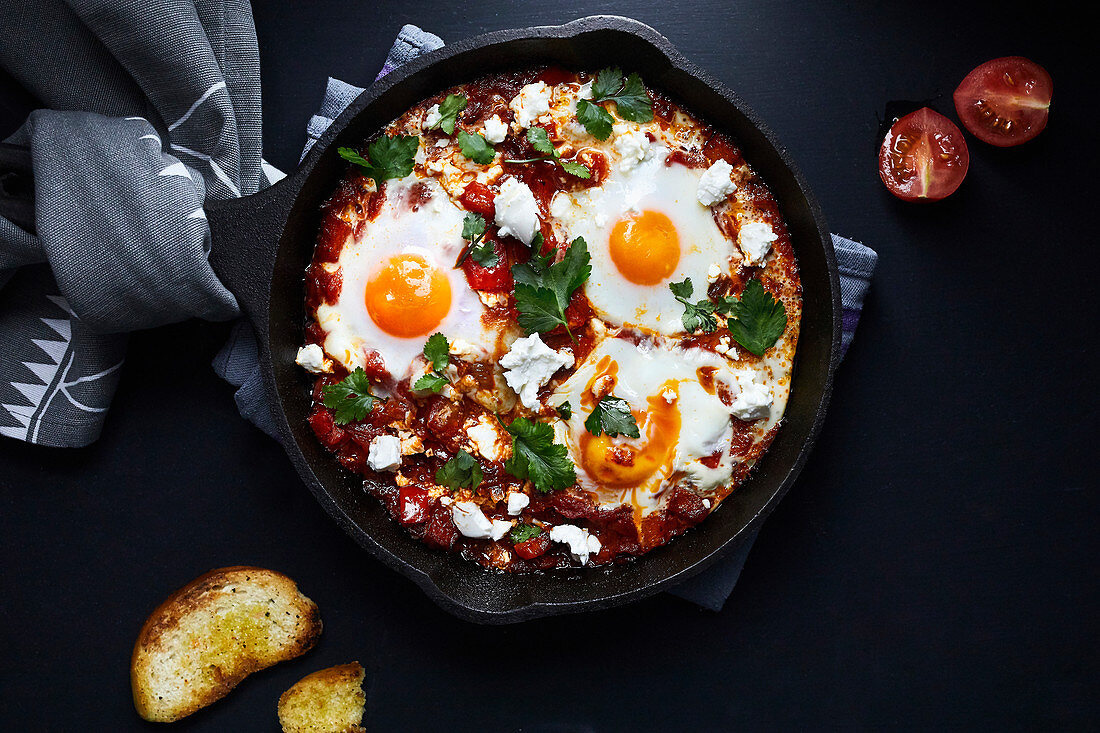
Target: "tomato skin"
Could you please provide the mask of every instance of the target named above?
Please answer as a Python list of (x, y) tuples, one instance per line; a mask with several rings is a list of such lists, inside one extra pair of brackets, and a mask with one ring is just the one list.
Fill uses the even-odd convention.
[(495, 210), (494, 195), (487, 185), (475, 181), (468, 184), (464, 190), (460, 200), (465, 208), (484, 217), (490, 223), (495, 217)]
[(525, 559), (530, 560), (542, 555), (549, 549), (550, 541), (548, 532), (542, 532), (542, 533), (523, 542), (516, 544), (514, 547), (516, 554)]
[(493, 267), (487, 268), (477, 263), (472, 256), (467, 256), (461, 265), (472, 289), (495, 292), (510, 292), (515, 284), (510, 270), (512, 262), (506, 245), (490, 235), (483, 240), (492, 244), (493, 250), (497, 257), (497, 262)]
[(1024, 57), (1002, 57), (984, 63), (972, 70), (963, 80), (953, 94), (954, 104), (959, 117), (966, 129), (982, 141), (998, 147), (1015, 146), (1033, 139), (1045, 128), (1048, 120), (1053, 85), (1050, 75), (1043, 67)]
[(880, 148), (878, 164), (880, 177), (887, 188), (894, 196), (906, 201), (939, 201), (955, 192), (965, 178), (969, 164), (969, 154), (963, 134), (953, 122), (927, 106), (897, 120), (891, 127)]

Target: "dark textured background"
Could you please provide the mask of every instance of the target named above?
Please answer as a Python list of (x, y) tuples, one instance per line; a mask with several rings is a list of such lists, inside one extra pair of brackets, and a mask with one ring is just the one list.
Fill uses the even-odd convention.
[[(283, 168), (293, 167), (328, 74), (362, 85), (373, 79), (401, 23), (416, 22), (450, 40), (497, 28), (561, 22), (598, 11), (630, 15), (651, 24), (755, 107), (792, 151), (820, 199), (833, 230), (875, 246), (882, 258), (857, 339), (840, 371), (826, 428), (801, 478), (766, 525), (725, 611), (715, 615), (668, 596), (616, 610), (498, 629), (454, 620), (348, 540), (314, 503), (277, 445), (237, 417), (230, 390), (208, 367), (227, 327), (193, 322), (134, 336), (115, 405), (98, 445), (62, 452), (0, 440), (0, 728), (27, 730), (153, 730), (133, 713), (127, 684), (130, 647), (145, 616), (168, 592), (211, 567), (248, 562), (288, 572), (321, 607), (327, 630), (310, 655), (251, 677), (226, 699), (170, 729), (275, 731), (277, 695), (308, 671), (357, 658), (368, 668), (368, 730), (574, 731), (874, 727), (1084, 728), (1097, 725), (1098, 707), (1096, 381), (1095, 79), (1081, 23), (1047, 3), (1020, 13), (1002, 3), (986, 7), (962, 3), (648, 2), (529, 4), (484, 0), (470, 7), (437, 1), (353, 3), (259, 2), (255, 10), (263, 65), (266, 159)], [(949, 93), (972, 67), (994, 56), (1028, 55), (1052, 72), (1055, 106), (1048, 130), (1021, 149), (998, 150), (972, 139), (969, 179), (951, 200), (925, 207), (897, 203), (883, 190), (875, 170), (877, 120), (889, 99), (926, 99), (953, 117)], [(0, 136), (15, 128), (33, 103), (0, 79)]]

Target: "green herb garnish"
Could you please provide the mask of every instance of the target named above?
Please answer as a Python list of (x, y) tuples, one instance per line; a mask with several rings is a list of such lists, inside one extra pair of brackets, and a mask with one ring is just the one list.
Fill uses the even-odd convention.
[(362, 157), (355, 149), (340, 146), (337, 151), (342, 158), (360, 167), (364, 176), (374, 179), (376, 186), (380, 187), (383, 181), (394, 178), (401, 178), (410, 174), (414, 166), (414, 159), (419, 146), (419, 138), (415, 136), (397, 136), (381, 135), (368, 145), (367, 158)]
[(598, 437), (603, 432), (612, 438), (622, 434), (632, 438), (638, 438), (640, 434), (636, 421), (626, 401), (612, 396), (606, 396), (600, 399), (584, 424), (589, 433)]
[(449, 364), (449, 342), (442, 333), (435, 333), (427, 339), (422, 353), (434, 370), (420, 377), (413, 386), (414, 391), (430, 391), (437, 394), (449, 382), (443, 372)]
[(461, 265), (469, 255), (480, 265), (487, 268), (495, 267), (499, 263), (499, 258), (495, 252), (492, 244), (481, 242), (486, 232), (486, 223), (483, 217), (472, 212), (466, 214), (463, 223), (462, 237), (469, 242), (463, 249), (455, 263), (456, 268)]
[(714, 316), (715, 304), (705, 299), (692, 304), (688, 299), (693, 295), (693, 285), (690, 278), (685, 278), (682, 282), (669, 284), (670, 289), (678, 301), (682, 303), (685, 309), (682, 318), (682, 323), (686, 331), (690, 333), (700, 329), (705, 333), (710, 333), (716, 330), (717, 322)]
[(572, 413), (572, 409), (570, 404), (567, 400), (555, 408), (558, 415), (564, 420), (570, 420)]
[(515, 283), (516, 306), (519, 312), (518, 323), (528, 334), (549, 332), (562, 325), (571, 340), (575, 340), (568, 326), (565, 314), (573, 292), (587, 280), (591, 272), (590, 257), (585, 240), (579, 236), (570, 245), (559, 263), (550, 264), (551, 255), (533, 254), (529, 262), (513, 266), (512, 272)]
[(532, 127), (527, 130), (527, 137), (535, 151), (544, 154), (538, 157), (523, 159), (506, 159), (505, 163), (523, 164), (546, 161), (559, 163), (565, 171), (571, 175), (584, 179), (590, 178), (591, 172), (587, 167), (580, 163), (573, 161), (562, 161), (559, 154), (550, 141), (546, 130), (540, 127)]
[(322, 390), (323, 404), (327, 407), (335, 411), (334, 421), (338, 424), (345, 424), (354, 420), (363, 420), (373, 408), (375, 398), (370, 392), (370, 382), (363, 368), (359, 367), (338, 383), (327, 386)]
[(452, 490), (464, 487), (472, 489), (476, 489), (481, 483), (483, 479), (483, 473), (477, 460), (469, 453), (461, 449), (435, 473), (435, 482)]
[(729, 316), (727, 325), (731, 335), (739, 344), (757, 356), (762, 356), (767, 349), (773, 346), (786, 329), (787, 315), (783, 303), (772, 296), (759, 281), (754, 279), (748, 282), (740, 297), (726, 296), (720, 300), (717, 307), (719, 311)]
[(438, 105), (438, 110), (441, 117), (439, 122), (433, 127), (428, 129), (435, 129), (436, 126), (448, 135), (453, 134), (458, 115), (467, 105), (467, 100), (465, 96), (461, 95), (449, 94), (442, 103)]
[(519, 523), (509, 531), (509, 537), (515, 545), (521, 544), (543, 533), (542, 529), (534, 525), (523, 523)]
[(471, 134), (461, 129), (456, 138), (461, 152), (465, 157), (481, 165), (486, 165), (492, 162), (495, 156), (495, 148), (487, 142), (483, 136), (478, 133)]
[(631, 73), (624, 81), (621, 70), (615, 66), (600, 70), (592, 85), (592, 100), (578, 99), (576, 117), (589, 133), (598, 139), (605, 140), (610, 136), (614, 119), (599, 103), (611, 101), (615, 103), (618, 116), (625, 120), (640, 123), (650, 122), (653, 118), (652, 102), (646, 91), (638, 73)]
[(534, 422), (522, 417), (503, 427), (513, 436), (512, 456), (505, 462), (505, 470), (517, 478), (531, 481), (538, 491), (545, 493), (566, 488), (576, 482), (575, 468), (565, 446), (553, 442), (554, 430), (547, 424)]

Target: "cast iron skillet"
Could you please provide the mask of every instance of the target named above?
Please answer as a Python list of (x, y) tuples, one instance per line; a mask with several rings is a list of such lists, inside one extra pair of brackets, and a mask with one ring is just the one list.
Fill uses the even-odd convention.
[[(821, 211), (783, 146), (735, 94), (686, 60), (661, 34), (639, 22), (621, 17), (595, 15), (560, 26), (500, 31), (450, 45), (410, 62), (376, 82), (341, 114), (292, 175), (256, 195), (215, 205), (207, 212), (213, 235), (211, 262), (217, 274), (236, 296), (259, 337), (263, 373), (274, 419), (291, 462), (324, 508), (348, 534), (387, 565), (410, 578), (443, 608), (465, 619), (485, 623), (508, 623), (548, 615), (604, 608), (646, 597), (697, 574), (739, 544), (772, 510), (801, 470), (822, 422), (839, 353), (841, 317), (839, 287), (833, 248)], [(293, 363), (304, 336), (304, 271), (313, 251), (321, 207), (347, 168), (335, 148), (357, 145), (428, 95), (491, 72), (539, 65), (558, 64), (578, 71), (616, 65), (640, 73), (647, 84), (663, 91), (732, 137), (775, 194), (791, 232), (803, 284), (803, 316), (791, 392), (782, 429), (749, 478), (708, 519), (675, 541), (623, 566), (541, 575), (501, 575), (413, 540), (362, 487), (361, 479), (345, 471), (319, 444), (307, 423), (311, 377)], [(22, 212), (6, 206), (6, 212), (23, 220)], [(18, 152), (0, 149), (0, 161)]]

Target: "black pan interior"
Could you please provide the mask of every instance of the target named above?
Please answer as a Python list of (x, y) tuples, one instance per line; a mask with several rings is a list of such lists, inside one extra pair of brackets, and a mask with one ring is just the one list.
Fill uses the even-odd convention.
[[(560, 27), (506, 31), (451, 46), (394, 72), (361, 97), (337, 121), (295, 177), (301, 185), (279, 242), (272, 280), (266, 345), (279, 408), (293, 442), (287, 449), (306, 482), (341, 526), (381, 560), (410, 577), (446, 609), (471, 620), (493, 623), (510, 622), (536, 616), (610, 606), (650, 594), (698, 572), (737, 544), (749, 527), (763, 518), (797, 475), (816, 433), (828, 398), (839, 341), (839, 296), (831, 245), (821, 213), (789, 159), (739, 99), (686, 62), (657, 32), (633, 20), (606, 17), (585, 19)], [(751, 476), (711, 517), (686, 535), (632, 563), (610, 569), (584, 569), (564, 574), (515, 576), (493, 573), (451, 554), (432, 550), (410, 538), (364, 490), (359, 479), (344, 470), (319, 444), (307, 425), (310, 379), (294, 366), (294, 353), (303, 340), (303, 272), (313, 249), (322, 202), (330, 195), (346, 164), (336, 155), (336, 146), (357, 144), (429, 94), (491, 72), (539, 64), (556, 64), (577, 70), (615, 65), (641, 73), (646, 83), (667, 93), (686, 107), (732, 135), (775, 193), (790, 227), (801, 270), (804, 304), (800, 340), (785, 424)]]

